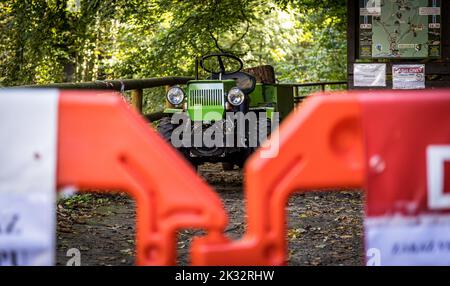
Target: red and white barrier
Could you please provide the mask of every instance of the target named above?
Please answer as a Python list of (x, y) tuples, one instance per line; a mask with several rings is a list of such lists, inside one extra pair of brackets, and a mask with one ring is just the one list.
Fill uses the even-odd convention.
[(176, 263), (176, 232), (181, 228), (201, 228), (206, 230), (206, 235), (193, 241), (192, 262), (198, 265), (285, 265), (287, 251), (286, 236), (285, 205), (290, 194), (295, 191), (309, 191), (324, 187), (328, 191), (344, 187), (364, 188), (366, 192), (365, 233), (367, 265), (450, 265), (450, 90), (392, 92), (366, 91), (312, 97), (283, 123), (279, 130), (279, 154), (275, 157), (260, 156), (261, 149), (255, 153), (245, 167), (248, 231), (239, 241), (231, 241), (225, 235), (227, 216), (219, 198), (196, 174), (189, 165), (132, 110), (116, 95), (109, 93), (66, 91), (17, 91), (0, 91), (0, 265), (52, 265), (54, 255), (54, 191), (56, 187), (75, 186), (83, 188), (121, 189), (133, 195), (137, 203), (137, 262), (141, 265), (168, 265)]
[(367, 265), (450, 265), (450, 95), (444, 91), (409, 92), (390, 95), (385, 98), (370, 97), (363, 105), (363, 127), (365, 135), (367, 165), (367, 194), (365, 228), (366, 240), (366, 248), (368, 252)]
[(35, 90), (0, 90), (0, 255), (0, 265), (50, 265), (54, 263), (55, 243), (55, 191), (68, 186), (78, 188), (83, 191), (98, 190), (108, 191), (121, 190), (132, 196), (137, 204), (136, 262), (140, 265), (174, 265), (176, 260), (176, 243), (177, 231), (182, 228), (200, 228), (219, 237), (226, 227), (227, 217), (219, 198), (196, 174), (195, 170), (150, 127), (148, 123), (123, 101), (117, 93), (101, 91), (59, 91)]

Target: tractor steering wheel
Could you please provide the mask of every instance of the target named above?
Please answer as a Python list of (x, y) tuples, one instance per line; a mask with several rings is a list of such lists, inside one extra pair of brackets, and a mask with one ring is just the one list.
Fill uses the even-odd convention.
[[(221, 75), (233, 74), (239, 72), (243, 67), (243, 62), (237, 57), (231, 54), (223, 53), (214, 53), (202, 57), (200, 61), (200, 65), (202, 69), (214, 75), (223, 74)], [(209, 65), (207, 63), (213, 59), (217, 59), (217, 63)], [(217, 69), (214, 69), (214, 65), (215, 67)], [(227, 69), (230, 68), (230, 70)], [(218, 65), (218, 70), (217, 68)]]

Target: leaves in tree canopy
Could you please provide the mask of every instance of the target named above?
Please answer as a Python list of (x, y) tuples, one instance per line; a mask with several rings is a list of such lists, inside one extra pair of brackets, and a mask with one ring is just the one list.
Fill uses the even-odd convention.
[[(315, 1), (311, 0), (202, 0), (196, 1), (168, 0), (5, 0), (0, 3), (0, 86), (71, 81), (89, 81), (99, 79), (136, 78), (175, 75), (194, 75), (194, 58), (207, 53), (221, 51), (233, 53), (243, 58), (247, 67), (262, 64), (274, 65), (279, 81), (301, 82), (345, 79), (346, 73), (346, 4), (344, 0)], [(156, 103), (163, 101), (159, 96)]]

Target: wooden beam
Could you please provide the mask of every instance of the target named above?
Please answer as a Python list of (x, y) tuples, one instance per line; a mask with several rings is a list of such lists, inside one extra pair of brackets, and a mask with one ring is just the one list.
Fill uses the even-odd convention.
[(185, 84), (189, 81), (195, 79), (190, 77), (163, 77), (159, 78), (135, 79), (113, 80), (97, 81), (93, 82), (73, 83), (60, 83), (41, 85), (36, 85), (18, 86), (13, 88), (45, 88), (68, 89), (81, 89), (114, 90), (121, 91), (150, 88), (169, 85)]

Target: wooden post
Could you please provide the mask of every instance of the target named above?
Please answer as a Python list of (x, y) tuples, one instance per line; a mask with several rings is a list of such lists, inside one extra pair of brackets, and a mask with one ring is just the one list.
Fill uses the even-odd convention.
[(296, 86), (291, 87), (293, 88), (294, 106), (295, 104), (295, 106), (299, 103), (298, 92), (298, 87)]
[(325, 84), (321, 84), (320, 87), (321, 85), (321, 91), (324, 92), (325, 92)]
[(141, 89), (135, 89), (131, 91), (131, 102), (134, 107), (141, 113), (142, 113), (143, 99), (143, 90)]

